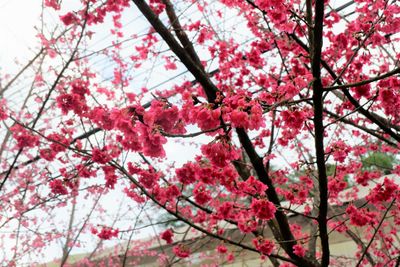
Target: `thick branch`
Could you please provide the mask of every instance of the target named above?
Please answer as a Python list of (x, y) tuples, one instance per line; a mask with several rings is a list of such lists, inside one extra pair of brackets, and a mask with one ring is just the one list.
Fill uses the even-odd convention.
[(209, 78), (201, 68), (195, 63), (191, 57), (185, 50), (177, 41), (161, 21), (150, 8), (145, 1), (141, 0), (132, 0), (134, 3), (149, 22), (168, 45), (172, 51), (181, 61), (185, 66), (193, 75), (202, 86), (207, 89), (203, 91), (205, 91), (208, 101), (213, 103), (216, 98), (216, 95), (218, 91), (217, 87), (213, 84)]
[[(132, 0), (154, 28), (161, 36), (171, 49), (177, 56), (203, 87), (208, 100), (211, 103), (215, 103), (216, 95), (218, 90), (214, 84), (209, 79), (204, 70), (200, 69), (185, 50), (180, 45), (177, 41), (151, 9), (143, 0)], [(244, 129), (237, 129), (240, 141), (247, 153), (253, 166), (258, 174), (260, 181), (268, 185), (267, 195), (272, 202), (278, 206), (280, 202), (277, 194), (273, 186), (272, 182), (269, 178), (264, 166), (262, 160), (255, 151), (250, 139)], [(315, 266), (315, 263), (308, 259), (302, 258), (293, 253), (293, 247), (296, 243), (295, 239), (291, 232), (286, 215), (280, 210), (276, 212), (276, 217), (281, 233), (282, 237), (285, 241), (283, 246), (287, 254), (301, 266)], [(278, 239), (282, 239), (279, 236)]]
[[(315, 141), (316, 159), (318, 171), (319, 193), (319, 198), (320, 202), (319, 206), (318, 221), (322, 251), (321, 266), (328, 266), (329, 264), (330, 253), (329, 248), (329, 238), (327, 228), (328, 198), (328, 182), (325, 163), (324, 142), (323, 108), (323, 88), (321, 80), (321, 56), (323, 40), (323, 30), (324, 8), (324, 0), (317, 0), (315, 3), (315, 21), (312, 35), (309, 35), (313, 38), (311, 41), (311, 51), (313, 82), (313, 93), (314, 115)], [(310, 32), (313, 29), (309, 29)]]
[(171, 24), (174, 30), (176, 35), (183, 47), (191, 57), (193, 61), (197, 63), (198, 67), (203, 68), (201, 64), (201, 62), (194, 48), (192, 43), (189, 39), (182, 27), (180, 23), (179, 19), (175, 12), (173, 5), (169, 0), (163, 0), (163, 2), (166, 6), (166, 11), (169, 18)]
[[(262, 182), (268, 186), (267, 193), (268, 199), (278, 207), (280, 207), (280, 201), (273, 184), (264, 166), (262, 158), (258, 155), (253, 146), (250, 139), (244, 129), (240, 128), (237, 128), (236, 131), (238, 135), (240, 142), (248, 155), (253, 166), (261, 182)], [(293, 259), (301, 266), (315, 266), (315, 264), (309, 260), (298, 256), (293, 253), (293, 246), (297, 244), (296, 240), (291, 232), (287, 217), (281, 209), (278, 209), (275, 214), (276, 221), (278, 224), (282, 237), (286, 242), (282, 242), (282, 246), (287, 254)]]

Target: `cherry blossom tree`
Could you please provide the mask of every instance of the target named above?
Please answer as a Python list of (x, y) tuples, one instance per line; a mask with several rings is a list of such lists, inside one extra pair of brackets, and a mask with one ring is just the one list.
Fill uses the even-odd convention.
[[(207, 246), (212, 267), (233, 261), (247, 251), (276, 266), (395, 266), (400, 266), (398, 229), (400, 225), (399, 188), (395, 178), (400, 172), (396, 159), (400, 137), (400, 74), (399, 57), (400, 6), (396, 1), (382, 0), (327, 1), (223, 0), (218, 1), (122, 0), (78, 0), (72, 5), (56, 0), (43, 0), (34, 56), (14, 73), (1, 73), (0, 112), (2, 143), (0, 153), (1, 227), (2, 261), (12, 266), (37, 263), (46, 252), (59, 248), (54, 255), (61, 266), (69, 265), (73, 251), (87, 251), (76, 266), (133, 266), (140, 262), (139, 255), (158, 257), (160, 265), (171, 266), (180, 262), (190, 262), (196, 252)], [(351, 257), (335, 254), (332, 241), (339, 235), (351, 240), (357, 248)], [(155, 252), (150, 243), (133, 241), (138, 229), (154, 229), (156, 244), (165, 250)], [(373, 153), (388, 155), (393, 161), (382, 166), (364, 164)], [(125, 246), (100, 259), (106, 245), (117, 247), (121, 242)], [(358, 194), (367, 189), (368, 195)]]

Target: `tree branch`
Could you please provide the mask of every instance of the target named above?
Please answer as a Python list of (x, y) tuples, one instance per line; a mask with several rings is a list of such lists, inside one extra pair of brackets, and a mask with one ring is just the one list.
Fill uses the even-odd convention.
[(185, 66), (193, 75), (202, 86), (208, 90), (204, 90), (206, 95), (209, 102), (213, 102), (216, 98), (218, 90), (201, 68), (195, 63), (191, 57), (185, 50), (177, 41), (161, 21), (154, 13), (144, 0), (132, 0), (141, 12), (146, 18), (156, 31), (163, 39), (167, 43), (169, 47)]
[(315, 139), (316, 159), (318, 172), (319, 192), (319, 205), (318, 222), (322, 251), (321, 266), (328, 266), (330, 257), (329, 243), (329, 239), (327, 227), (328, 201), (328, 180), (326, 171), (324, 145), (323, 105), (323, 88), (321, 80), (321, 57), (323, 41), (323, 31), (324, 9), (324, 0), (316, 0), (315, 5), (315, 21), (312, 30), (310, 27), (308, 31), (312, 31), (311, 38), (311, 45), (310, 54), (312, 59), (311, 64), (313, 77), (313, 81), (312, 85), (313, 89), (314, 119), (313, 117), (315, 132)]
[(379, 75), (375, 77), (365, 80), (358, 82), (348, 84), (344, 84), (335, 86), (326, 87), (325, 86), (324, 91), (332, 91), (338, 89), (344, 89), (354, 87), (356, 87), (372, 83), (392, 76), (396, 74), (400, 73), (400, 68), (397, 68), (393, 70), (386, 73), (382, 75)]

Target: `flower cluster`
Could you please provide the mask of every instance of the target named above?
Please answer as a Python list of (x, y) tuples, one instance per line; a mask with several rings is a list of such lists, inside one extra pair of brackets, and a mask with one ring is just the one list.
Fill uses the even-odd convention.
[(174, 235), (171, 229), (168, 229), (163, 232), (162, 232), (160, 237), (168, 243), (166, 244), (170, 244), (173, 243), (173, 235)]
[(97, 235), (100, 239), (107, 240), (109, 240), (115, 237), (118, 237), (119, 231), (118, 229), (113, 229), (109, 227), (103, 227), (99, 233), (97, 230), (98, 229), (92, 229), (92, 233)]
[(202, 153), (211, 161), (211, 163), (218, 167), (222, 168), (229, 164), (232, 160), (237, 160), (240, 156), (239, 151), (232, 145), (228, 142), (222, 139), (219, 141), (212, 142), (206, 145), (203, 145), (201, 148)]
[(176, 256), (180, 258), (186, 258), (190, 256), (191, 252), (189, 248), (190, 247), (185, 246), (181, 244), (178, 245), (173, 247), (173, 251)]
[(253, 243), (256, 248), (261, 254), (266, 255), (270, 255), (273, 251), (275, 246), (273, 242), (269, 240), (261, 238), (254, 238), (253, 241)]
[(31, 148), (37, 146), (39, 143), (39, 137), (35, 135), (30, 131), (19, 125), (14, 125), (11, 129), (13, 137), (17, 142), (17, 147), (20, 148)]
[(254, 215), (260, 219), (267, 220), (273, 218), (276, 211), (276, 208), (273, 203), (265, 199), (259, 199), (253, 198), (251, 205), (251, 210), (254, 214)]
[(49, 183), (49, 187), (50, 187), (52, 193), (55, 194), (65, 195), (68, 194), (68, 191), (61, 180), (57, 179), (55, 180), (54, 180)]

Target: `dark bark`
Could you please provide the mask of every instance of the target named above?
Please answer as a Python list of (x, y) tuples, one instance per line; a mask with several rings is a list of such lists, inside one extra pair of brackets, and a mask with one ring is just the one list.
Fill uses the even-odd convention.
[[(147, 4), (144, 0), (132, 0), (156, 31), (163, 39), (174, 53), (202, 86), (207, 96), (208, 102), (214, 103), (217, 95), (218, 89), (211, 81), (203, 69), (196, 65), (189, 53), (180, 45), (172, 34), (168, 30)], [(280, 202), (278, 196), (265, 168), (262, 158), (257, 154), (245, 129), (236, 129), (241, 143), (249, 157), (252, 164), (261, 182), (262, 182), (268, 186), (267, 195), (270, 201), (280, 208)], [(293, 253), (293, 246), (297, 243), (292, 233), (291, 232), (287, 218), (283, 211), (278, 209), (275, 215), (277, 223), (278, 223), (281, 236), (276, 238), (284, 241), (282, 245), (288, 255), (300, 266), (317, 266), (318, 264), (312, 260), (300, 257)]]
[(202, 69), (196, 63), (180, 44), (177, 41), (174, 37), (146, 3), (145, 1), (141, 0), (132, 0), (141, 12), (146, 18), (156, 31), (163, 39), (167, 44), (171, 50), (180, 60), (185, 66), (193, 75), (197, 80), (203, 87), (206, 95), (209, 102), (214, 102), (216, 98), (218, 90), (216, 86), (212, 82)]
[(323, 109), (323, 87), (321, 81), (321, 56), (323, 41), (324, 0), (317, 0), (315, 3), (315, 19), (313, 29), (308, 29), (313, 32), (310, 34), (311, 40), (311, 52), (313, 81), (312, 85), (313, 91), (314, 117), (315, 141), (316, 159), (318, 172), (319, 194), (320, 205), (319, 203), (318, 223), (322, 250), (321, 266), (328, 266), (330, 257), (329, 243), (329, 239), (327, 225), (328, 201), (328, 182), (325, 163), (324, 140)]

